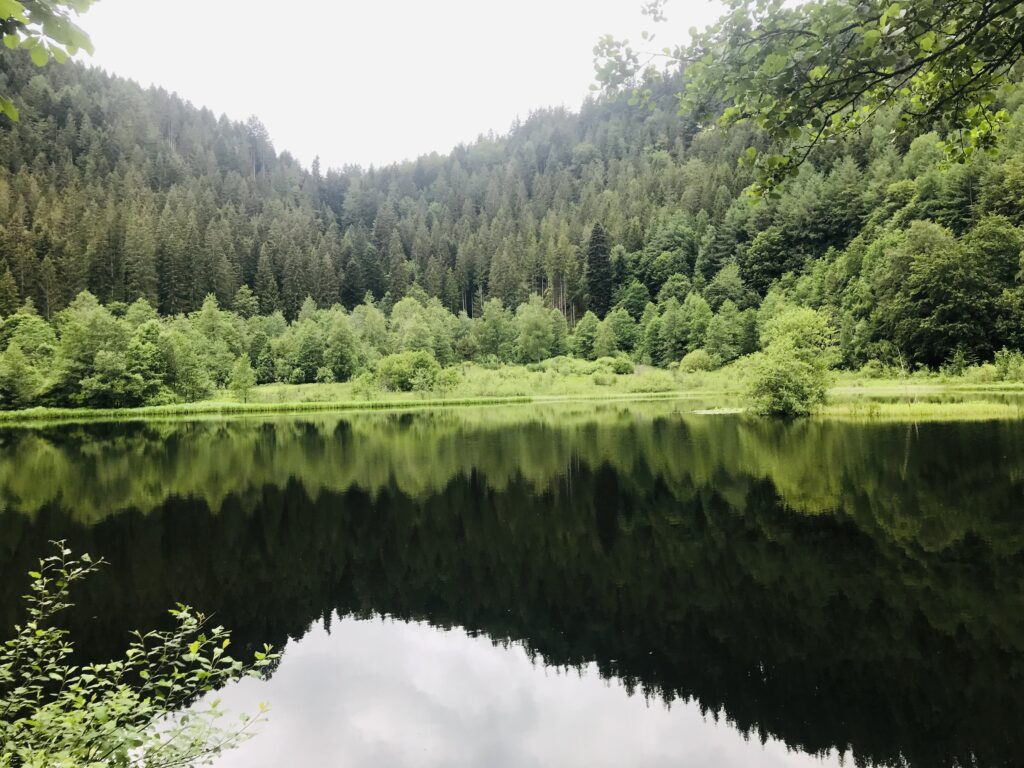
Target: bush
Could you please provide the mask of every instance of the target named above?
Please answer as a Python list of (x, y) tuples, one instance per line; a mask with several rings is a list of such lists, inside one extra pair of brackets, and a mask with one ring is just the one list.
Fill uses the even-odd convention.
[(336, 381), (334, 372), (330, 367), (322, 366), (316, 370), (315, 381), (318, 383), (333, 383)]
[(982, 364), (983, 365), (969, 367), (963, 372), (963, 377), (966, 382), (976, 384), (989, 384), (1001, 380), (999, 368), (992, 363)]
[(625, 375), (633, 374), (635, 370), (634, 362), (628, 358), (623, 356), (612, 358), (611, 370), (616, 374)]
[(593, 383), (598, 386), (609, 386), (613, 385), (616, 379), (614, 374), (602, 372), (595, 372), (592, 377)]
[(817, 406), (825, 402), (829, 379), (829, 370), (836, 357), (832, 329), (823, 313), (804, 308), (784, 310), (769, 320), (762, 335), (766, 348), (753, 359), (747, 395), (754, 409), (761, 414), (787, 417), (807, 415)]
[(433, 388), (434, 383), (441, 370), (440, 365), (431, 353), (423, 350), (401, 352), (383, 357), (376, 364), (376, 381), (381, 388), (391, 391), (426, 391)]
[(379, 388), (377, 384), (376, 377), (368, 371), (364, 371), (355, 377), (352, 381), (352, 394), (356, 399), (365, 400), (370, 400), (379, 392)]
[(644, 373), (644, 375), (626, 380), (627, 391), (641, 393), (664, 392), (675, 390), (676, 386), (676, 382), (671, 373), (661, 370), (652, 370)]
[(601, 357), (595, 361), (595, 370), (619, 374), (630, 374), (634, 372), (634, 366), (631, 360), (626, 357), (621, 355), (613, 356), (609, 356)]
[(999, 379), (1003, 381), (1024, 381), (1024, 355), (1019, 351), (1003, 348), (995, 353), (993, 364), (997, 367)]
[(747, 395), (755, 411), (763, 415), (790, 417), (807, 415), (817, 406), (825, 402), (828, 382), (827, 369), (799, 354), (794, 344), (788, 341), (781, 341), (772, 344), (763, 352), (756, 355), (752, 363), (752, 375)]
[(880, 360), (874, 359), (870, 359), (862, 366), (859, 372), (860, 377), (871, 379), (884, 378), (890, 371)]
[(245, 718), (237, 725), (224, 727), (218, 702), (187, 708), (181, 706), (246, 675), (260, 676), (277, 657), (266, 645), (249, 665), (226, 654), (231, 634), (221, 627), (211, 625), (203, 615), (184, 606), (172, 611), (173, 625), (169, 630), (132, 634), (125, 656), (102, 664), (75, 665), (74, 637), (62, 627), (59, 614), (70, 606), (70, 588), (95, 573), (102, 563), (83, 555), (77, 560), (62, 542), (56, 542), (57, 554), (41, 560), (37, 571), (30, 572), (31, 588), (25, 599), (25, 620), (14, 627), (14, 636), (0, 646), (0, 766), (113, 766), (142, 765), (159, 768), (205, 764), (211, 754), (235, 747), (247, 737), (252, 719)]
[(695, 349), (684, 356), (679, 364), (679, 370), (686, 373), (703, 372), (710, 371), (717, 367), (715, 358), (703, 349)]

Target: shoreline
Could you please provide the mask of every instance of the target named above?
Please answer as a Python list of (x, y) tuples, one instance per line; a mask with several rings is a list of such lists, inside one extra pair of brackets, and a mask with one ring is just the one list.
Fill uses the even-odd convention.
[[(743, 415), (747, 409), (735, 405), (736, 393), (716, 388), (655, 392), (621, 392), (428, 398), (417, 399), (397, 397), (374, 400), (303, 400), (246, 403), (224, 400), (213, 400), (157, 406), (106, 409), (41, 407), (17, 411), (0, 411), (0, 427), (25, 427), (85, 423), (169, 421), (268, 415), (298, 415), (310, 413), (353, 413), (369, 411), (403, 411), (495, 406), (695, 400), (703, 400), (702, 407), (691, 411), (696, 416)], [(932, 422), (1024, 420), (1024, 397), (1017, 403), (981, 399), (944, 402), (915, 399), (942, 396), (1024, 395), (1024, 389), (1008, 387), (988, 388), (967, 384), (962, 386), (938, 383), (894, 385), (890, 382), (855, 386), (842, 382), (830, 389), (831, 401), (806, 418), (811, 421), (878, 422)], [(884, 402), (876, 398), (901, 398), (895, 402)]]

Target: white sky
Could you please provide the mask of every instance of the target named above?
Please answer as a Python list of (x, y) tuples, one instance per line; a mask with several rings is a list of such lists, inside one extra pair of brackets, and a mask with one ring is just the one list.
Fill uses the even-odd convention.
[(461, 0), (181, 0), (101, 0), (81, 19), (97, 50), (91, 62), (144, 85), (161, 85), (195, 104), (240, 121), (255, 113), (268, 128), (278, 150), (288, 150), (307, 166), (319, 154), (324, 169), (352, 163), (380, 165), (434, 151), (445, 152), (488, 131), (505, 132), (517, 116), (524, 118), (533, 110), (550, 106), (579, 107), (593, 82), (592, 47), (601, 35), (610, 33), (641, 46), (639, 29), (656, 29), (654, 49), (686, 40), (689, 27), (705, 27), (719, 16), (723, 8), (717, 0), (670, 0), (668, 24), (653, 26), (640, 12), (641, 0), (518, 0), (502, 3)]

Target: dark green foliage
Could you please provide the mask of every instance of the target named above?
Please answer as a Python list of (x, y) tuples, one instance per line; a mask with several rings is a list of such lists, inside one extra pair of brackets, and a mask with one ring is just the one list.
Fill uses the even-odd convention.
[(594, 225), (589, 238), (586, 255), (586, 276), (589, 308), (602, 319), (611, 306), (614, 288), (613, 283), (613, 274), (610, 256), (610, 246), (607, 234), (599, 222)]

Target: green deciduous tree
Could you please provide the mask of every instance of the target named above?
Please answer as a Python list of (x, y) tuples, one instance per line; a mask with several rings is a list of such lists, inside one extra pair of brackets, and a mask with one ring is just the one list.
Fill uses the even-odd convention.
[[(87, 34), (74, 22), (77, 15), (85, 11), (93, 4), (94, 0), (0, 0), (0, 34), (7, 49), (27, 49), (35, 66), (43, 67), (52, 58), (62, 63), (82, 49), (92, 53), (92, 45)], [(20, 114), (12, 99), (6, 95), (0, 95), (0, 111), (12, 120), (17, 120)]]
[[(898, 132), (942, 120), (953, 133), (947, 148), (956, 159), (968, 158), (974, 150), (990, 148), (1007, 116), (995, 97), (1023, 53), (1019, 44), (1024, 35), (1024, 19), (1015, 0), (968, 4), (955, 0), (828, 0), (789, 5), (782, 0), (737, 0), (719, 22), (695, 38), (692, 44), (667, 51), (670, 58), (685, 68), (690, 84), (684, 101), (688, 109), (702, 116), (719, 117), (725, 127), (753, 121), (775, 149), (761, 154), (749, 149), (749, 160), (755, 161), (760, 187), (770, 190), (794, 173), (814, 149), (855, 131), (885, 108), (895, 109)], [(598, 52), (598, 75), (607, 90), (635, 89), (643, 73), (644, 57), (625, 44), (608, 37), (601, 41)], [(664, 0), (657, 0), (652, 7), (660, 9)]]
[(229, 386), (231, 390), (241, 402), (246, 403), (252, 389), (256, 384), (256, 373), (253, 368), (248, 354), (244, 354), (238, 357), (231, 370), (231, 376), (229, 382)]

